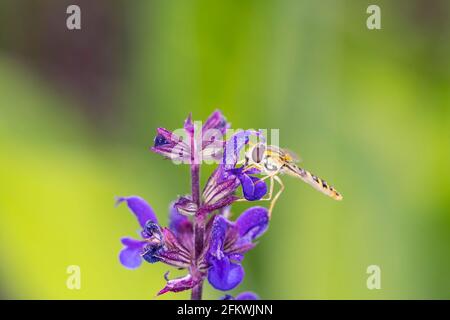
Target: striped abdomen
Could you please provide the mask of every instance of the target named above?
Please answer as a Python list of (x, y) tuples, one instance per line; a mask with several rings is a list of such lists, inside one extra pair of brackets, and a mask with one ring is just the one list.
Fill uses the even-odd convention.
[(336, 200), (341, 200), (343, 199), (342, 195), (338, 192), (330, 185), (328, 185), (326, 181), (312, 174), (308, 171), (301, 168), (293, 164), (288, 164), (290, 165), (286, 165), (284, 172), (288, 174), (293, 176), (298, 177), (313, 187), (317, 190), (327, 195)]

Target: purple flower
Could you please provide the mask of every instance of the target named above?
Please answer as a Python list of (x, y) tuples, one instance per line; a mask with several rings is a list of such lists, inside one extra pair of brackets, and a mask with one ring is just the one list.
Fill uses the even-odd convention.
[(259, 296), (252, 292), (248, 292), (250, 291), (246, 292), (243, 292), (234, 297), (230, 295), (226, 295), (221, 298), (221, 300), (259, 300)]
[(129, 197), (122, 197), (118, 199), (117, 203), (126, 202), (130, 210), (136, 217), (141, 227), (141, 239), (137, 240), (132, 238), (122, 238), (122, 244), (125, 246), (120, 253), (119, 257), (120, 261), (125, 267), (133, 269), (139, 267), (144, 260), (150, 263), (154, 263), (160, 261), (169, 265), (181, 268), (188, 268), (190, 264), (190, 254), (192, 247), (192, 226), (187, 218), (179, 214), (176, 209), (172, 207), (170, 215), (170, 228), (161, 227), (158, 222), (153, 210), (145, 200), (136, 196)]
[[(162, 262), (180, 269), (186, 269), (191, 267), (193, 248), (193, 227), (191, 221), (185, 216), (180, 214), (176, 208), (175, 204), (170, 206), (169, 224), (169, 228), (165, 228), (160, 226), (152, 208), (145, 200), (137, 196), (132, 196), (128, 197), (122, 197), (118, 199), (117, 203), (126, 202), (130, 210), (136, 217), (141, 227), (141, 239), (137, 240), (132, 238), (122, 238), (121, 242), (124, 246), (119, 255), (120, 262), (126, 267), (132, 269), (139, 267), (144, 260), (150, 263)], [(190, 273), (183, 277), (170, 280), (165, 276), (167, 282), (165, 287), (157, 294), (159, 295), (168, 292), (178, 292), (190, 289), (199, 283), (205, 275), (201, 272), (194, 278)], [(200, 271), (206, 272), (206, 268)]]
[(236, 168), (229, 170), (230, 173), (238, 178), (242, 187), (244, 198), (249, 201), (253, 201), (261, 199), (267, 192), (267, 186), (265, 182), (251, 174), (258, 174), (259, 170), (255, 169), (245, 170), (247, 168), (243, 167)]
[(226, 143), (224, 148), (223, 161), (209, 178), (203, 191), (202, 195), (205, 205), (215, 210), (229, 205), (239, 198), (233, 195), (240, 184), (242, 187), (244, 198), (249, 201), (253, 201), (261, 199), (267, 192), (267, 186), (265, 182), (252, 175), (260, 173), (257, 169), (252, 169), (248, 170), (244, 166), (236, 167), (238, 162), (240, 152), (249, 141), (251, 136), (260, 137), (259, 132), (249, 130), (245, 131), (241, 131), (232, 136)]
[(261, 199), (267, 193), (267, 187), (265, 182), (252, 175), (260, 173), (258, 169), (248, 169), (243, 166), (239, 167), (236, 167), (240, 156), (240, 154), (245, 145), (249, 143), (251, 137), (264, 141), (264, 137), (257, 131), (248, 130), (244, 131), (241, 131), (232, 136), (226, 143), (224, 150), (223, 161), (223, 178), (229, 179), (231, 175), (237, 178), (242, 186), (244, 197), (249, 201), (253, 201)]
[(243, 212), (235, 222), (231, 222), (225, 217), (218, 215), (214, 218), (210, 234), (209, 245), (208, 251), (206, 255), (206, 260), (209, 266), (208, 273), (208, 279), (212, 286), (219, 290), (225, 291), (233, 289), (243, 280), (244, 274), (244, 270), (240, 262), (244, 259), (244, 254), (255, 246), (254, 240), (260, 236), (267, 230), (269, 221), (268, 210), (262, 207), (252, 207)]
[[(222, 156), (223, 144), (224, 146), (223, 137), (230, 125), (220, 111), (214, 111), (208, 118), (203, 125), (198, 138), (195, 125), (190, 114), (185, 121), (182, 132), (176, 134), (166, 129), (162, 128), (157, 128), (157, 135), (154, 140), (154, 144), (151, 150), (162, 155), (167, 158), (185, 163), (194, 163), (198, 164), (203, 160), (219, 160)], [(199, 150), (200, 158), (197, 155), (193, 150)]]
[(220, 111), (216, 110), (211, 114), (205, 122), (202, 127), (202, 148), (205, 150), (207, 147), (216, 146), (215, 143), (219, 142), (220, 148), (224, 144), (222, 143), (223, 137), (226, 133), (227, 129), (229, 129), (230, 125)]

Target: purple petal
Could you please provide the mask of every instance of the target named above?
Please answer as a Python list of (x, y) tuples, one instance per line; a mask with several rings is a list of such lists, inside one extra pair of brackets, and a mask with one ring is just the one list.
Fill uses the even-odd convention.
[(137, 196), (131, 196), (129, 197), (121, 197), (117, 199), (117, 205), (125, 201), (130, 209), (135, 215), (139, 222), (139, 223), (143, 229), (147, 221), (151, 220), (153, 222), (157, 224), (158, 221), (154, 212), (150, 205), (142, 198)]
[(235, 223), (239, 231), (241, 237), (249, 238), (249, 240), (255, 239), (261, 235), (267, 230), (269, 222), (268, 212), (267, 208), (255, 206), (248, 209), (241, 214)]
[(226, 234), (230, 223), (222, 216), (216, 216), (213, 222), (210, 239), (210, 246), (208, 252), (208, 257), (207, 259), (210, 265), (208, 273), (208, 280), (214, 288), (225, 291), (230, 290), (238, 285), (242, 281), (244, 274), (242, 266), (238, 264), (231, 262), (229, 258), (224, 254), (223, 249)]
[(253, 201), (261, 199), (267, 192), (267, 187), (266, 182), (254, 176), (250, 176), (244, 173), (239, 175), (238, 177), (241, 183), (244, 196), (248, 201)]
[(252, 292), (243, 292), (236, 296), (235, 300), (259, 300), (259, 296)]
[(190, 274), (189, 274), (184, 277), (171, 280), (168, 281), (163, 289), (159, 291), (157, 295), (159, 295), (163, 294), (167, 292), (178, 292), (186, 290), (191, 289), (199, 283), (199, 280), (194, 279)]
[(267, 187), (266, 182), (256, 177), (251, 176), (251, 180), (252, 179), (255, 186), (254, 189), (254, 193), (252, 199), (253, 200), (258, 200), (262, 198), (267, 192)]
[(226, 143), (224, 149), (223, 159), (223, 163), (226, 169), (231, 169), (235, 166), (238, 161), (240, 154), (242, 148), (248, 143), (250, 136), (255, 136), (261, 139), (263, 138), (260, 132), (252, 130), (247, 130), (243, 131), (240, 131), (233, 135)]
[[(170, 210), (169, 223), (169, 230), (175, 237), (178, 244), (176, 248), (178, 250), (184, 251), (188, 252), (187, 256), (192, 249), (193, 243), (193, 227), (192, 223), (187, 216), (180, 214), (178, 210), (174, 207)], [(164, 233), (166, 238), (166, 242), (170, 240), (169, 242), (174, 242), (169, 234), (170, 232), (165, 231), (167, 228), (163, 228)]]
[(244, 271), (241, 265), (231, 262), (226, 256), (221, 259), (212, 259), (212, 264), (208, 272), (208, 280), (212, 286), (216, 289), (224, 291), (230, 290), (234, 288), (242, 282), (244, 275)]
[(252, 199), (255, 190), (255, 186), (251, 177), (245, 174), (242, 174), (238, 176), (241, 183), (244, 196), (247, 200)]
[(211, 114), (205, 122), (202, 128), (202, 134), (205, 135), (205, 132), (212, 129), (217, 130), (223, 135), (226, 133), (226, 129), (230, 128), (229, 127), (229, 123), (227, 123), (226, 119), (220, 111), (216, 110)]
[[(178, 208), (176, 204), (181, 205), (179, 201), (176, 202), (178, 203), (175, 203), (171, 204), (170, 208), (169, 223), (169, 229), (175, 233), (176, 234), (177, 234), (181, 233), (187, 229), (191, 229), (192, 225), (188, 217), (180, 213)], [(179, 199), (184, 199), (188, 200), (189, 199), (183, 197)]]
[(136, 240), (131, 238), (122, 238), (121, 241), (125, 248), (120, 252), (119, 257), (121, 264), (128, 268), (133, 269), (138, 267), (141, 265), (142, 261), (141, 253), (146, 243), (143, 241)]
[(153, 148), (162, 150), (166, 148), (172, 149), (176, 144), (182, 143), (182, 138), (176, 135), (172, 132), (164, 128), (157, 128), (157, 134), (155, 138), (154, 139), (154, 143)]
[(182, 142), (182, 138), (178, 136), (172, 132), (164, 128), (157, 128), (157, 137), (155, 139), (155, 147), (158, 147), (165, 144), (177, 144), (181, 142)]
[(213, 159), (220, 160), (223, 155), (223, 149), (224, 145), (223, 138), (229, 126), (225, 118), (220, 111), (214, 111), (208, 118), (205, 122), (202, 128), (202, 141), (203, 157), (209, 159)]
[(216, 216), (213, 223), (211, 232), (210, 241), (209, 254), (218, 259), (220, 259), (224, 256), (223, 251), (223, 246), (225, 238), (229, 223), (223, 216)]

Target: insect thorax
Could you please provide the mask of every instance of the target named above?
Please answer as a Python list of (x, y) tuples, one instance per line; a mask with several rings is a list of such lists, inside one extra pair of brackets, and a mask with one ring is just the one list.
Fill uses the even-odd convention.
[(258, 143), (251, 147), (247, 152), (245, 157), (246, 165), (250, 165), (258, 168), (264, 174), (268, 175), (272, 175), (280, 171), (284, 164), (280, 155), (276, 148), (272, 146), (268, 146), (263, 143)]
[(263, 166), (264, 166), (264, 170), (267, 175), (271, 175), (279, 172), (283, 166), (284, 165), (280, 158), (277, 155), (273, 156), (267, 154), (264, 158), (262, 162)]

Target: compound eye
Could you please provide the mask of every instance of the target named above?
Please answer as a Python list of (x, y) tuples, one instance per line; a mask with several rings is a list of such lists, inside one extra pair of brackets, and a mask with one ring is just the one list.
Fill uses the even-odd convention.
[(252, 159), (255, 163), (259, 163), (263, 160), (263, 156), (266, 149), (265, 145), (264, 144), (260, 144), (260, 145), (255, 146), (252, 152)]

